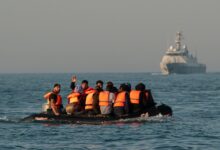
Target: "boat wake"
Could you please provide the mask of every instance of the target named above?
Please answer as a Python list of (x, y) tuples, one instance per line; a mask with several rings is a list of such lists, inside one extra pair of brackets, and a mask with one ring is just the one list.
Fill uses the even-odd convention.
[(9, 119), (7, 116), (0, 116), (0, 123), (17, 123), (19, 121), (15, 120)]
[(159, 115), (150, 117), (146, 116), (142, 116), (137, 118), (119, 119), (121, 120), (119, 120), (102, 123), (105, 124), (118, 124), (122, 123), (123, 124), (138, 123), (158, 123), (170, 121), (173, 118), (170, 116), (166, 116)]

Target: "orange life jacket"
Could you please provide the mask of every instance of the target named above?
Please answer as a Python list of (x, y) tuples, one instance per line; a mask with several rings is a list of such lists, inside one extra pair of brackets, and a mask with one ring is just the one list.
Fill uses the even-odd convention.
[(110, 92), (108, 91), (103, 91), (99, 93), (99, 106), (109, 106), (109, 98)]
[(88, 87), (85, 91), (84, 89), (84, 94), (86, 94), (86, 95), (92, 92), (94, 92), (94, 89), (90, 87)]
[(80, 93), (74, 92), (70, 94), (69, 94), (67, 98), (69, 101), (69, 103), (79, 103), (79, 99)]
[(133, 90), (130, 92), (130, 100), (131, 104), (139, 104), (140, 102), (140, 95), (141, 91)]
[(93, 99), (94, 101), (93, 96), (95, 92), (95, 90), (93, 90), (89, 92), (86, 98), (85, 106), (86, 104), (85, 109), (85, 110), (89, 110), (93, 109)]
[[(57, 100), (55, 105), (58, 106), (62, 105), (62, 96), (61, 95), (57, 95)], [(44, 97), (48, 102), (49, 104), (49, 99), (50, 95), (54, 92), (49, 92), (45, 94)]]
[(125, 106), (126, 98), (126, 92), (120, 92), (119, 94), (118, 92), (114, 105), (114, 107), (124, 107)]
[(57, 99), (56, 106), (61, 106), (62, 104), (62, 99), (61, 95), (57, 95)]

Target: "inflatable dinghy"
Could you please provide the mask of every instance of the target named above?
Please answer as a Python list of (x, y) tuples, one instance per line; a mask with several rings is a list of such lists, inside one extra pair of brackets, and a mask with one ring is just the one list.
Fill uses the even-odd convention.
[[(37, 114), (33, 114), (29, 116), (22, 119), (21, 122), (26, 122), (45, 123), (64, 124), (91, 124), (98, 125), (102, 124), (115, 123), (119, 122), (124, 119), (132, 119), (141, 117), (147, 114), (133, 114), (120, 116), (121, 117), (111, 115), (105, 116), (107, 115), (92, 115), (84, 114), (72, 115), (62, 114), (59, 116), (43, 113), (39, 113)], [(159, 114), (163, 116), (172, 116), (172, 108), (164, 104), (163, 104), (153, 109), (153, 111), (149, 113), (148, 111), (147, 115), (149, 116), (149, 117), (158, 115)]]

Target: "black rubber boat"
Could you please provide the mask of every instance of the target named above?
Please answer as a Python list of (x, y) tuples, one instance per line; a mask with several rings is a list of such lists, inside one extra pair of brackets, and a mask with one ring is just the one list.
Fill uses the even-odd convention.
[(114, 116), (110, 116), (94, 115), (69, 115), (63, 114), (59, 116), (51, 115), (43, 113), (38, 113), (40, 114), (33, 114), (27, 117), (22, 119), (21, 122), (28, 122), (41, 123), (45, 123), (62, 124), (105, 124), (117, 122), (120, 122), (120, 120), (127, 119), (137, 118), (141, 116), (142, 115), (127, 115), (118, 117)]
[[(127, 120), (131, 119), (132, 121), (136, 119), (134, 118), (138, 118), (143, 117), (144, 114), (138, 114), (119, 116), (121, 117), (113, 116), (93, 115), (84, 114), (72, 115), (63, 114), (59, 116), (52, 115), (44, 113), (40, 113), (36, 114), (33, 114), (29, 116), (22, 119), (21, 122), (29, 122), (42, 123), (61, 124), (95, 124), (93, 125), (108, 124), (117, 123), (126, 119)], [(172, 108), (164, 104), (163, 104), (153, 109), (153, 111), (152, 112), (148, 112), (149, 117), (154, 116), (160, 114), (163, 116), (172, 116)]]

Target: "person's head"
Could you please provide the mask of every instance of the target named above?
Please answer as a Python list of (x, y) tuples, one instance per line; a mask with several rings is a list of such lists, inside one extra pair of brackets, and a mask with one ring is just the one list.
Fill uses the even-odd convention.
[(115, 87), (114, 86), (113, 82), (109, 81), (108, 81), (106, 85), (109, 86)]
[(58, 93), (59, 93), (61, 89), (61, 85), (57, 83), (55, 83), (53, 88), (53, 92)]
[(135, 88), (137, 90), (141, 91), (145, 91), (146, 89), (145, 85), (142, 83), (140, 83), (136, 85)]
[(126, 87), (126, 91), (129, 92), (131, 91), (131, 84), (129, 83), (125, 83)]
[(127, 89), (127, 88), (126, 84), (121, 84), (119, 88), (119, 92), (126, 91)]
[(113, 87), (113, 84), (107, 84), (106, 87), (106, 91), (112, 91)]
[(103, 84), (104, 84), (102, 80), (98, 80), (97, 82), (96, 80), (96, 86), (100, 86), (98, 87), (103, 88)]
[(170, 106), (163, 104), (161, 104), (161, 105), (157, 107), (158, 112), (162, 115), (165, 116), (172, 116), (172, 110)]
[(88, 88), (88, 81), (87, 80), (83, 80), (81, 84), (82, 89), (84, 90)]

